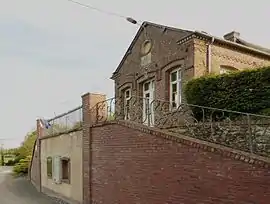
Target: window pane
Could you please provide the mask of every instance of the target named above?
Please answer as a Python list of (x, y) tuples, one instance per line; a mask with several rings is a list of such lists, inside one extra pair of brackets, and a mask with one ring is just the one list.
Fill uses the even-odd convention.
[(177, 91), (177, 84), (175, 83), (176, 84), (172, 84), (172, 93), (178, 92)]
[(149, 82), (144, 84), (144, 89), (145, 91), (149, 90)]
[(182, 89), (182, 85), (180, 81), (179, 83), (179, 89), (178, 93), (179, 97), (178, 95), (179, 98), (178, 99), (179, 103), (183, 102), (181, 100)]
[(60, 162), (62, 162), (62, 179), (67, 180), (71, 179), (70, 178), (70, 173), (69, 175), (70, 169), (69, 170), (70, 166), (70, 160), (68, 159), (64, 159)]
[(172, 93), (172, 102), (171, 100), (172, 104), (172, 108), (176, 108), (177, 106), (177, 93)]
[(130, 91), (128, 89), (126, 92), (126, 98), (129, 98), (130, 96)]
[(177, 95), (178, 94), (174, 93), (172, 95), (172, 102), (175, 102), (176, 100)]
[(177, 72), (173, 72), (172, 74), (171, 72), (171, 81), (176, 81), (177, 79)]

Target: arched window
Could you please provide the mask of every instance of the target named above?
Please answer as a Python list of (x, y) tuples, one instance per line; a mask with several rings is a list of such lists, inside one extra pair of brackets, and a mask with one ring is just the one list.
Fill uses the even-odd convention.
[(225, 65), (221, 65), (220, 68), (220, 74), (227, 74), (238, 71), (238, 69), (234, 67)]
[(180, 105), (182, 101), (182, 73), (181, 68), (177, 68), (170, 72), (170, 85), (169, 89), (170, 93), (170, 98), (171, 110), (173, 110), (177, 109)]
[(125, 120), (129, 120), (130, 118), (130, 108), (131, 92), (131, 88), (127, 88), (124, 92), (124, 118)]

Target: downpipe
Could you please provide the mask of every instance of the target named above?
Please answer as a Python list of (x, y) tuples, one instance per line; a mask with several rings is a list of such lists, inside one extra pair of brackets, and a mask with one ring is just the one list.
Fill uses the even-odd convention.
[(214, 43), (215, 39), (216, 38), (212, 37), (210, 42), (207, 46), (207, 70), (209, 74), (212, 72), (212, 65), (211, 67), (212, 61), (212, 56), (211, 58), (212, 52), (212, 44)]

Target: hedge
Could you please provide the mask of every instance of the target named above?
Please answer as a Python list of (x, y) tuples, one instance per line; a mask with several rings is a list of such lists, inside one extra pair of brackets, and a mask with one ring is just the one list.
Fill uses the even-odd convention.
[(196, 105), (216, 108), (236, 111), (249, 113), (260, 114), (270, 114), (270, 67), (263, 67), (263, 68), (241, 71), (228, 74), (217, 75), (213, 75), (197, 78), (191, 80), (185, 85), (184, 92), (187, 103)]
[(19, 159), (21, 160), (13, 167), (13, 171), (15, 174), (16, 175), (24, 175), (28, 173), (28, 168), (31, 161), (31, 156), (27, 156), (27, 157), (23, 159)]

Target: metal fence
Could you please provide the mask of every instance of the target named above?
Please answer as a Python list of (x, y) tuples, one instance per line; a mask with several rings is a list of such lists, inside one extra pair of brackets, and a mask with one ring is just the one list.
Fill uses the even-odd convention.
[(131, 97), (128, 102), (124, 101), (119, 98), (114, 98), (98, 103), (92, 110), (95, 122), (100, 123), (112, 120), (128, 120), (161, 129), (165, 129), (168, 131), (193, 137), (199, 139), (219, 144), (240, 150), (266, 156), (270, 156), (270, 116), (252, 114), (201, 106), (188, 104), (182, 104), (178, 107), (174, 104), (168, 101), (154, 100), (136, 97)]
[(57, 116), (53, 118), (46, 121), (47, 122), (47, 126), (48, 127), (44, 128), (44, 134), (45, 136), (49, 135), (53, 135), (62, 133), (66, 132), (70, 130), (77, 129), (81, 127), (82, 127), (82, 106), (79, 106), (79, 107)]

